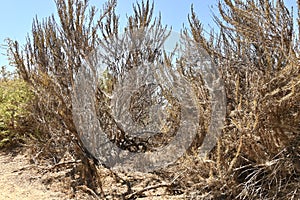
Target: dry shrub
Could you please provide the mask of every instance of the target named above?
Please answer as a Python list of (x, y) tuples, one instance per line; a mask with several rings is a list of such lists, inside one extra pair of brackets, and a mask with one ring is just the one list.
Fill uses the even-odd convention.
[[(219, 3), (219, 9), (222, 19), (215, 18), (220, 28), (220, 34), (216, 35), (212, 33), (210, 39), (204, 36), (201, 24), (193, 10), (189, 19), (193, 45), (204, 47), (218, 68), (224, 82), (227, 101), (227, 114), (222, 136), (213, 150), (206, 158), (201, 158), (195, 153), (186, 156), (170, 167), (148, 175), (152, 180), (145, 183), (144, 189), (153, 181), (159, 185), (133, 192), (133, 186), (137, 186), (146, 180), (136, 178), (138, 174), (125, 175), (108, 172), (101, 168), (102, 178), (112, 177), (111, 184), (103, 188), (104, 196), (114, 198), (131, 198), (142, 197), (145, 192), (162, 187), (167, 188), (164, 192), (174, 196), (180, 194), (189, 199), (292, 199), (300, 196), (299, 181), (300, 165), (299, 161), (300, 121), (300, 83), (299, 52), (295, 35), (292, 15), (281, 0), (275, 2), (259, 0), (253, 1), (225, 0)], [(42, 146), (37, 155), (57, 165), (67, 152), (82, 161), (80, 167), (74, 169), (72, 176), (75, 180), (76, 170), (82, 170), (80, 184), (85, 184), (96, 191), (99, 181), (95, 165), (87, 157), (92, 157), (85, 149), (80, 140), (72, 119), (71, 95), (74, 75), (82, 65), (82, 59), (96, 48), (99, 43), (105, 44), (113, 43), (118, 31), (118, 18), (115, 13), (115, 1), (110, 1), (105, 5), (98, 21), (94, 20), (96, 12), (94, 7), (87, 14), (87, 2), (76, 0), (57, 0), (57, 8), (61, 24), (56, 23), (54, 17), (41, 22), (36, 19), (33, 25), (32, 37), (28, 39), (24, 54), (20, 51), (18, 43), (10, 42), (10, 51), (19, 72), (23, 79), (31, 84), (37, 96), (35, 114), (40, 130), (44, 135)], [(194, 77), (192, 73), (186, 73), (184, 66), (185, 57), (181, 57), (178, 63), (182, 65), (181, 73), (190, 80), (196, 92), (196, 97), (199, 101), (200, 126), (199, 137), (203, 137), (207, 131), (210, 112), (209, 94), (201, 77)], [(151, 43), (145, 36), (144, 43), (155, 45), (147, 47), (144, 53), (134, 51), (121, 61), (115, 57), (104, 58), (111, 64), (110, 69), (111, 75), (115, 78), (128, 69), (132, 69), (142, 60), (153, 60), (158, 55), (153, 47), (161, 42)], [(167, 36), (159, 21), (150, 24), (153, 10), (148, 1), (135, 7), (133, 16), (129, 18), (127, 29), (156, 27), (163, 36)], [(103, 121), (108, 120), (106, 124), (109, 134), (120, 134), (124, 140), (124, 133), (116, 126), (110, 126), (110, 114), (107, 110), (107, 100), (99, 85), (98, 101), (99, 105), (98, 114)], [(163, 60), (168, 64), (169, 59), (166, 55)], [(188, 35), (189, 31), (185, 29), (184, 34)], [(195, 142), (196, 147), (202, 138)], [(121, 191), (115, 192), (120, 185)], [(114, 66), (124, 66), (119, 69)], [(190, 151), (197, 151), (197, 147)]]
[(20, 49), (18, 42), (9, 41), (9, 50), (12, 61), (15, 65), (20, 76), (31, 85), (35, 93), (36, 99), (34, 103), (34, 124), (38, 123), (38, 129), (41, 133), (40, 143), (34, 146), (34, 152), (33, 161), (46, 161), (52, 164), (58, 164), (67, 152), (72, 154), (75, 159), (80, 159), (84, 165), (84, 169), (80, 176), (81, 181), (92, 188), (96, 185), (97, 181), (94, 175), (95, 167), (88, 158), (93, 158), (85, 149), (81, 142), (78, 134), (75, 128), (72, 117), (72, 101), (71, 96), (72, 92), (73, 78), (81, 65), (84, 57), (94, 50), (98, 42), (98, 36), (99, 24), (107, 13), (115, 7), (115, 1), (108, 1), (103, 8), (102, 12), (96, 19), (96, 7), (88, 7), (88, 1), (72, 0), (57, 0), (56, 4), (60, 23), (57, 22), (54, 15), (46, 19), (41, 22), (37, 19), (34, 20), (31, 34), (27, 38), (27, 42), (24, 49)]
[(201, 25), (193, 10), (190, 18), (190, 25), (195, 44), (203, 46), (215, 61), (222, 75), (225, 87), (227, 99), (227, 109), (226, 124), (218, 145), (207, 159), (201, 160), (197, 156), (183, 161), (182, 174), (178, 183), (191, 197), (209, 199), (295, 199), (300, 196), (299, 189), (299, 145), (300, 131), (299, 127), (300, 119), (299, 115), (300, 105), (300, 81), (299, 52), (294, 32), (293, 17), (282, 1), (234, 1), (226, 0), (219, 3), (219, 10), (223, 20), (215, 18), (221, 30), (218, 36), (213, 35), (208, 39), (204, 37)]

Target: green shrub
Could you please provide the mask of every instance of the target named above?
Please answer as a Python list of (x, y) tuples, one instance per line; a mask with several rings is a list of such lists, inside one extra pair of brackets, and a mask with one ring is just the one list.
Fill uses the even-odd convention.
[(2, 147), (6, 144), (11, 142), (16, 139), (18, 140), (22, 138), (20, 138), (20, 133), (17, 133), (15, 130), (19, 129), (20, 124), (22, 120), (26, 118), (29, 114), (28, 105), (29, 101), (34, 97), (30, 90), (27, 84), (22, 79), (14, 78), (10, 79), (2, 78), (0, 81), (0, 147)]

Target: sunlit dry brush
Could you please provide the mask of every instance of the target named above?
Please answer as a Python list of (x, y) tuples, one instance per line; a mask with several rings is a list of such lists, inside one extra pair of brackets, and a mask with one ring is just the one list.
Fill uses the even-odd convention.
[(92, 168), (87, 159), (88, 154), (81, 142), (78, 134), (75, 128), (72, 117), (72, 88), (74, 76), (82, 65), (82, 61), (90, 52), (94, 50), (99, 41), (98, 34), (100, 25), (99, 24), (107, 13), (115, 7), (115, 1), (108, 1), (103, 8), (101, 13), (97, 13), (95, 7), (89, 7), (87, 1), (73, 0), (57, 0), (56, 3), (59, 21), (55, 19), (54, 15), (42, 21), (35, 19), (32, 26), (32, 31), (27, 38), (27, 42), (24, 48), (20, 47), (18, 42), (9, 41), (9, 49), (11, 58), (15, 65), (20, 76), (31, 85), (36, 95), (37, 100), (35, 104), (35, 119), (39, 125), (38, 129), (44, 134), (41, 139), (42, 143), (37, 144), (42, 145), (35, 150), (37, 154), (33, 156), (34, 160), (40, 157), (53, 164), (58, 164), (66, 152), (70, 152), (75, 158), (80, 158), (84, 164), (86, 169), (80, 177), (84, 183), (91, 187), (96, 183)]
[[(148, 1), (136, 4), (125, 28), (133, 39), (137, 27), (144, 37), (139, 38), (141, 44), (147, 44), (126, 53), (132, 43), (122, 43), (124, 49), (111, 49), (111, 45), (115, 43), (120, 30), (118, 17), (115, 9), (116, 1), (107, 1), (98, 18), (95, 7), (88, 7), (87, 1), (73, 0), (56, 0), (59, 23), (53, 16), (41, 22), (35, 18), (32, 31), (23, 50), (17, 42), (9, 41), (9, 51), (21, 77), (32, 86), (37, 100), (33, 105), (35, 109), (34, 115), (40, 132), (44, 134), (39, 145), (34, 147), (38, 153), (33, 155), (33, 162), (39, 157), (45, 159), (56, 167), (68, 155), (81, 162), (74, 167), (72, 162), (70, 175), (73, 188), (80, 188), (95, 196), (100, 195), (111, 198), (128, 198), (143, 197), (151, 191), (160, 191), (160, 195), (177, 196), (193, 199), (295, 199), (300, 196), (299, 180), (300, 166), (300, 113), (300, 73), (298, 40), (291, 11), (285, 7), (283, 1), (270, 1), (262, 0), (248, 1), (228, 0), (220, 1), (219, 8), (221, 19), (215, 18), (220, 30), (218, 35), (212, 31), (209, 38), (205, 37), (201, 24), (192, 8), (189, 18), (190, 28), (183, 31), (183, 38), (191, 38), (189, 45), (196, 48), (200, 47), (206, 50), (222, 77), (226, 96), (226, 114), (225, 125), (217, 144), (204, 158), (198, 156), (199, 147), (205, 135), (209, 134), (211, 97), (202, 76), (195, 76), (193, 66), (185, 66), (189, 61), (186, 55), (194, 48), (188, 48), (182, 57), (178, 58), (176, 68), (171, 63), (172, 57), (158, 50), (169, 33), (161, 24), (160, 17), (152, 20), (153, 6)], [(106, 85), (100, 81), (96, 96), (98, 117), (111, 140), (119, 143), (121, 148), (128, 149), (136, 144), (114, 121), (111, 115), (109, 98), (119, 77), (138, 67), (143, 62), (164, 63), (165, 69), (176, 69), (178, 73), (187, 79), (193, 88), (194, 94), (193, 98), (197, 100), (199, 116), (199, 127), (197, 139), (185, 157), (181, 158), (173, 165), (152, 174), (119, 174), (108, 170), (101, 166), (97, 168), (92, 161), (93, 157), (86, 150), (81, 141), (72, 119), (72, 93), (74, 77), (80, 68), (85, 66), (82, 61), (95, 50), (98, 45), (112, 54), (102, 58), (108, 64)], [(176, 101), (165, 88), (163, 95), (172, 105), (169, 111), (169, 126), (164, 127), (168, 137), (172, 135), (179, 123), (176, 117), (180, 111)], [(147, 114), (138, 116), (135, 112), (144, 106), (138, 103), (131, 106), (137, 123), (147, 123)], [(156, 37), (151, 41), (151, 31), (156, 32)], [(140, 100), (141, 94), (136, 93), (135, 97)], [(122, 59), (112, 55), (123, 55)], [(168, 139), (161, 138), (163, 143)]]
[(227, 100), (227, 109), (226, 124), (218, 145), (210, 155), (208, 159), (201, 161), (197, 157), (188, 162), (187, 166), (182, 168), (182, 178), (177, 182), (187, 189), (191, 195), (197, 194), (207, 198), (268, 199), (296, 199), (299, 195), (299, 171), (300, 105), (300, 74), (298, 40), (295, 34), (292, 13), (287, 9), (282, 1), (232, 1), (227, 0), (219, 2), (219, 9), (222, 19), (215, 18), (220, 28), (220, 33), (217, 35), (212, 33), (208, 39), (203, 36), (202, 27), (193, 10), (190, 16), (190, 27), (195, 42), (205, 48), (212, 57), (218, 67), (224, 81)]
[[(78, 183), (71, 184), (75, 189), (76, 185), (85, 184), (97, 192), (97, 180), (96, 167), (91, 160), (97, 161), (87, 152), (75, 127), (72, 117), (72, 95), (74, 83), (74, 78), (80, 68), (85, 66), (82, 61), (85, 60), (89, 61), (88, 56), (92, 54), (100, 43), (104, 49), (107, 43), (107, 50), (111, 51), (110, 44), (114, 44), (114, 40), (118, 33), (118, 17), (115, 12), (116, 1), (108, 1), (103, 8), (98, 19), (95, 7), (89, 7), (87, 1), (73, 0), (57, 0), (56, 5), (59, 18), (59, 22), (52, 16), (42, 21), (34, 20), (31, 33), (24, 48), (20, 47), (18, 42), (9, 41), (9, 50), (12, 61), (15, 65), (20, 76), (31, 85), (36, 96), (34, 115), (36, 120), (39, 125), (38, 129), (43, 135), (38, 145), (33, 147), (35, 151), (33, 157), (34, 162), (45, 160), (55, 166), (66, 166), (61, 164), (67, 154), (71, 154), (72, 159), (80, 159), (82, 163), (76, 166), (69, 175), (75, 180), (79, 173)], [(166, 27), (162, 27), (160, 19), (152, 23), (153, 6), (148, 1), (134, 6), (134, 14), (129, 18), (127, 28), (134, 40), (134, 33), (139, 27), (144, 35), (150, 30), (157, 30), (155, 40), (145, 37), (139, 38), (141, 42), (145, 42), (148, 46), (138, 46), (119, 62), (118, 58), (114, 56), (116, 52), (111, 52), (113, 57), (102, 57), (109, 64), (108, 69), (114, 78), (137, 66), (145, 60), (153, 61), (159, 52), (154, 49), (160, 47), (167, 35)], [(117, 142), (127, 140), (124, 133), (118, 126), (109, 126), (110, 113), (106, 111), (108, 100), (101, 89), (101, 84), (96, 95), (99, 120), (102, 122), (108, 136), (112, 131), (112, 139), (116, 138)], [(68, 162), (71, 168), (75, 162)], [(130, 43), (124, 45), (131, 46)]]

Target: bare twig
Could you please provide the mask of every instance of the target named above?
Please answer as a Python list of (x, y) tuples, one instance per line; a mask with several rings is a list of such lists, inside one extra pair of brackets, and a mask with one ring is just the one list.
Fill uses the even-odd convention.
[(77, 188), (83, 190), (85, 192), (90, 192), (88, 193), (92, 194), (92, 196), (98, 200), (100, 200), (100, 198), (96, 193), (96, 192), (85, 185), (80, 185), (82, 186), (78, 186)]
[(163, 187), (169, 187), (173, 184), (169, 183), (163, 183), (159, 184), (151, 186), (146, 187), (140, 190), (127, 195), (125, 196), (129, 199), (134, 197), (135, 196), (140, 195), (144, 192), (151, 190), (152, 190)]

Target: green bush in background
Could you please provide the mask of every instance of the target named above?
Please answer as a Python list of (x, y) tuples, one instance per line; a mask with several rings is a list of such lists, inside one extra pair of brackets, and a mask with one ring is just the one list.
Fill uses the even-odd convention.
[(10, 77), (4, 76), (2, 72), (2, 76), (0, 80), (0, 147), (2, 147), (14, 140), (21, 140), (21, 133), (17, 133), (16, 129), (19, 129), (20, 124), (22, 120), (26, 118), (30, 113), (28, 109), (28, 105), (29, 101), (33, 98), (33, 94), (30, 90), (27, 84), (22, 80), (16, 77), (8, 76)]

